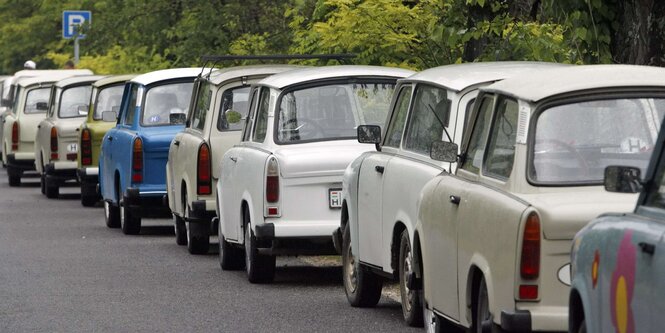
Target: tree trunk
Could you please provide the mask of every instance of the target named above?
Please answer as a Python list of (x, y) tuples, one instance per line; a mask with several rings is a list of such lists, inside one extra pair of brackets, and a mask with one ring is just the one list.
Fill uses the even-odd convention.
[(646, 65), (654, 64), (659, 65), (663, 64), (662, 54), (663, 46), (663, 33), (665, 32), (659, 22), (665, 19), (665, 5), (662, 1), (648, 0), (629, 0), (617, 2), (617, 26), (613, 27), (615, 29), (612, 34), (612, 41), (610, 45), (612, 55), (614, 60), (619, 63)]

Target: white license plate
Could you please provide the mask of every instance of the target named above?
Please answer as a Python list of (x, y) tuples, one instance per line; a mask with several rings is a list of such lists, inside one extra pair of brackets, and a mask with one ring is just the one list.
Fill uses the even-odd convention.
[(72, 153), (76, 153), (78, 150), (78, 144), (76, 143), (72, 143), (67, 145), (67, 151)]
[(330, 208), (341, 208), (342, 206), (342, 189), (329, 189), (329, 204)]

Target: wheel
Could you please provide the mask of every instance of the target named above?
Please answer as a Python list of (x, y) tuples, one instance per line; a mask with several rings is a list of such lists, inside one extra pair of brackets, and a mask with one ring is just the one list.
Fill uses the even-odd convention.
[(203, 222), (199, 222), (195, 223), (191, 222), (187, 222), (186, 225), (187, 247), (190, 254), (207, 254), (209, 249), (209, 237), (208, 233), (210, 228), (209, 223)]
[(492, 322), (492, 318), (489, 307), (487, 287), (484, 278), (481, 278), (477, 292), (477, 296), (473, 305), (472, 319), (472, 332), (478, 333), (489, 332), (491, 331)]
[(51, 181), (50, 182), (48, 177), (44, 176), (45, 178), (45, 191), (46, 197), (51, 199), (56, 198), (59, 196), (59, 186)]
[(421, 290), (413, 290), (408, 287), (407, 284), (409, 277), (414, 271), (413, 253), (412, 253), (408, 231), (404, 230), (401, 235), (399, 258), (399, 281), (403, 316), (406, 323), (410, 326), (423, 327), (423, 321), (422, 294)]
[(45, 195), (46, 193), (46, 182), (44, 174), (40, 175), (40, 189), (42, 194)]
[(252, 231), (250, 223), (245, 223), (245, 236), (244, 240), (245, 246), (245, 267), (249, 282), (254, 283), (262, 283), (271, 282), (274, 278), (275, 272), (276, 256), (262, 255), (258, 253), (258, 249), (256, 245), (256, 239)]
[(174, 214), (173, 213), (174, 226), (176, 242), (177, 245), (187, 245), (187, 237), (186, 232), (187, 234), (185, 222), (183, 218)]
[(244, 257), (243, 249), (235, 246), (226, 241), (220, 230), (219, 235), (219, 256), (220, 266), (222, 270), (238, 270), (243, 269), (245, 264)]
[(15, 168), (9, 167), (8, 166), (7, 171), (9, 186), (12, 187), (17, 187), (21, 185), (21, 174), (20, 170), (16, 170)]
[(359, 264), (352, 252), (350, 233), (350, 228), (348, 224), (344, 227), (343, 236), (342, 255), (343, 277), (343, 282), (347, 299), (352, 307), (372, 307), (376, 305), (381, 297), (381, 292), (383, 284), (383, 279)]
[(109, 228), (119, 228), (121, 224), (120, 219), (120, 214), (118, 206), (114, 206), (108, 201), (104, 201), (104, 210), (106, 226)]
[(140, 232), (141, 224), (141, 218), (133, 215), (130, 210), (125, 208), (127, 200), (124, 197), (120, 202), (119, 207), (120, 205), (120, 212), (121, 228), (123, 233), (129, 235), (135, 235)]
[(89, 183), (85, 183), (81, 182), (81, 202), (82, 206), (87, 207), (91, 207), (95, 205), (99, 200), (99, 196), (96, 194), (94, 190), (90, 190), (91, 186)]

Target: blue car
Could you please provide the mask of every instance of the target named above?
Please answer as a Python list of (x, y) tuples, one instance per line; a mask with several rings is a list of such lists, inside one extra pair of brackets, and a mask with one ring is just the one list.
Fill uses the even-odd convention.
[[(610, 166), (605, 169), (605, 187), (607, 191), (623, 193), (640, 193), (636, 208), (632, 213), (617, 213), (601, 215), (579, 232), (574, 239), (571, 262), (572, 280), (569, 304), (569, 332), (617, 332), (622, 333), (645, 332), (663, 332), (662, 316), (665, 312), (665, 259), (665, 131), (661, 131), (645, 176), (641, 177), (639, 168), (632, 166)], [(665, 112), (665, 100), (655, 100), (659, 113)]]
[(106, 133), (102, 141), (99, 163), (100, 192), (103, 198), (106, 224), (111, 228), (121, 227), (124, 234), (139, 234), (141, 227), (141, 219), (145, 217), (170, 217), (170, 210), (162, 201), (166, 193), (166, 179), (165, 170), (170, 143), (176, 134), (183, 130), (193, 88), (194, 79), (201, 73), (201, 68), (183, 68), (156, 71), (137, 76), (125, 85), (123, 96), (118, 116), (114, 111), (105, 111), (102, 117), (109, 120), (117, 116), (117, 125)]

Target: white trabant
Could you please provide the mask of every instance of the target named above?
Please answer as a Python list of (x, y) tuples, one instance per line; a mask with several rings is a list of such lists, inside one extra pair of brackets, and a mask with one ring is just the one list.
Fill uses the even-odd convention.
[(2, 160), (7, 169), (7, 173), (10, 186), (19, 186), (24, 172), (34, 170), (35, 166), (34, 141), (38, 123), (46, 117), (51, 89), (53, 83), (67, 77), (91, 73), (89, 70), (32, 70), (16, 72), (21, 74), (4, 81), (12, 81), (8, 89), (12, 91), (8, 96), (13, 96), (11, 106), (2, 117), (2, 134), (0, 138), (2, 148)]
[(372, 147), (358, 144), (356, 126), (366, 124), (383, 125), (396, 80), (414, 73), (408, 70), (370, 66), (331, 66), (295, 70), (270, 76), (255, 85), (251, 93), (249, 112), (240, 143), (228, 151), (222, 158), (220, 179), (217, 183), (220, 245), (220, 257), (222, 269), (241, 268), (244, 264), (250, 282), (268, 282), (274, 278), (276, 255), (300, 254), (330, 254), (334, 252), (330, 235), (339, 224), (342, 174), (349, 162)]
[(414, 240), (414, 273), (411, 286), (423, 286), (426, 324), (432, 329), (447, 320), (476, 332), (499, 328), (505, 331), (566, 331), (568, 326), (568, 298), (570, 287), (570, 252), (573, 236), (589, 221), (604, 212), (630, 212), (638, 199), (635, 194), (611, 193), (603, 189), (604, 169), (610, 165), (629, 165), (645, 170), (653, 150), (665, 110), (665, 68), (619, 65), (591, 65), (552, 69), (512, 78), (481, 88), (457, 159), (457, 144), (446, 142), (433, 143), (432, 158), (459, 164), (455, 174), (442, 173), (430, 181), (423, 190)]
[(204, 70), (205, 75), (196, 80), (190, 107), (191, 111), (184, 131), (177, 134), (170, 145), (166, 170), (168, 202), (173, 215), (176, 241), (180, 245), (187, 245), (190, 253), (195, 254), (207, 253), (209, 249), (209, 238), (212, 231), (217, 231), (217, 225), (211, 226), (212, 219), (216, 216), (216, 183), (219, 177), (222, 157), (226, 151), (239, 142), (242, 129), (242, 119), (246, 118), (249, 107), (249, 93), (251, 85), (270, 75), (294, 69), (299, 67), (286, 65), (259, 65), (233, 67), (214, 70)]
[(456, 165), (434, 160), (429, 156), (431, 143), (442, 140), (461, 142), (469, 112), (478, 94), (478, 88), (512, 76), (561, 65), (550, 63), (528, 62), (489, 62), (451, 65), (428, 69), (399, 81), (391, 109), (388, 125), (382, 141), (380, 128), (374, 128), (375, 135), (364, 138), (361, 134), (358, 139), (377, 144), (379, 151), (366, 152), (351, 163), (344, 174), (341, 223), (333, 238), (336, 246), (343, 254), (343, 271), (345, 291), (349, 302), (352, 306), (374, 306), (379, 301), (384, 277), (390, 279), (399, 278), (404, 318), (409, 325), (421, 326), (423, 322), (422, 309), (419, 292), (408, 289), (407, 278), (412, 271), (411, 254), (413, 233), (417, 219), (420, 193), (427, 182), (443, 171), (450, 172)]
[(41, 191), (49, 198), (56, 198), (59, 194), (59, 187), (67, 181), (77, 179), (78, 132), (88, 113), (93, 83), (105, 76), (87, 75), (63, 79), (55, 83), (51, 90), (48, 111), (45, 119), (41, 121), (37, 127), (35, 138), (34, 153), (35, 158), (34, 163), (41, 180)]

